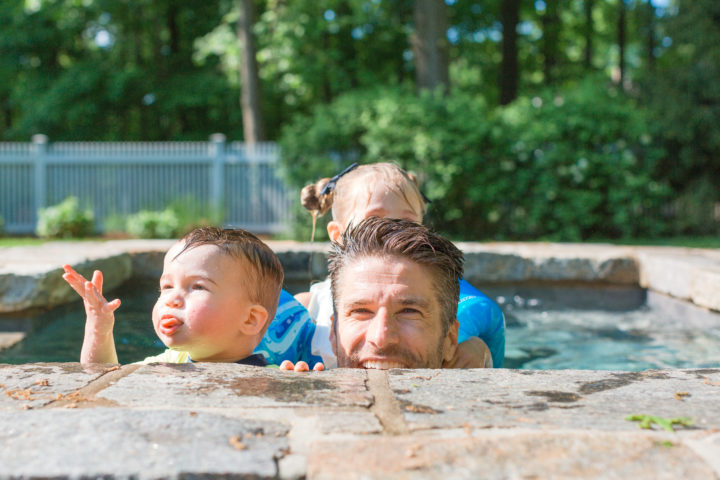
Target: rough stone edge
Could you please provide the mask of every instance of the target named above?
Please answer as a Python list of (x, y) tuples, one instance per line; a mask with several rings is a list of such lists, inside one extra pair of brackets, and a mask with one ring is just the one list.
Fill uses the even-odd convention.
[[(472, 282), (482, 278), (482, 283), (496, 283), (539, 282), (551, 285), (571, 283), (617, 285), (634, 285), (687, 301), (704, 308), (720, 312), (720, 282), (720, 253), (714, 250), (667, 247), (627, 247), (610, 245), (558, 244), (526, 244), (518, 243), (496, 244), (468, 243), (459, 242), (458, 246), (466, 253), (466, 277)], [(110, 276), (105, 288), (110, 289), (135, 276), (143, 278), (156, 278), (160, 275), (163, 255), (173, 240), (154, 241), (108, 241), (106, 257), (96, 254), (76, 265), (90, 271), (113, 259), (128, 263), (124, 274)], [(323, 278), (326, 274), (327, 242), (311, 243), (279, 241), (267, 241), (285, 264), (297, 266), (288, 269), (287, 278), (291, 280), (302, 280), (308, 278)], [(27, 282), (48, 284), (54, 295), (45, 301), (28, 290), (26, 298), (4, 307), (0, 304), (0, 312), (18, 312), (35, 307), (53, 307), (74, 300), (74, 294), (63, 286), (60, 267), (31, 275), (24, 283), (22, 275), (0, 274), (0, 285), (4, 282), (16, 290), (29, 289)], [(572, 266), (573, 273), (569, 273), (568, 266)]]

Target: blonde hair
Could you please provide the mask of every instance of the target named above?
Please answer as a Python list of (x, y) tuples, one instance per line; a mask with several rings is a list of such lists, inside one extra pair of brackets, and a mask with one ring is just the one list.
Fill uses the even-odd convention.
[(332, 218), (346, 226), (357, 207), (358, 198), (369, 198), (373, 191), (379, 188), (387, 188), (404, 199), (410, 208), (422, 218), (426, 211), (426, 201), (419, 189), (416, 177), (393, 163), (375, 163), (360, 166), (340, 177), (332, 190), (323, 195), (322, 191), (330, 179), (324, 178), (303, 188), (301, 192), (301, 204), (313, 215), (314, 219), (323, 215), (332, 208)]

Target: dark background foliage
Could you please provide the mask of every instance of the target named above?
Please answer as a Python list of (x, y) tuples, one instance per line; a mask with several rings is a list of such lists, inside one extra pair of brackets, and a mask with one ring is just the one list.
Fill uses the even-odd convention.
[[(203, 140), (216, 131), (234, 140), (246, 137), (240, 100), (243, 57), (238, 39), (239, 19), (253, 10), (251, 26), (259, 85), (256, 112), (264, 124), (264, 138), (281, 142), (286, 179), (293, 188), (333, 174), (351, 162), (393, 161), (418, 174), (432, 203), (427, 220), (442, 232), (461, 239), (540, 239), (567, 240), (719, 234), (720, 225), (720, 3), (715, 0), (504, 0), (493, 2), (466, 0), (255, 0), (134, 0), (5, 0), (0, 5), (0, 141), (28, 141), (34, 133), (45, 133), (53, 140)], [(421, 21), (430, 11), (446, 21), (441, 38), (433, 40), (447, 58), (430, 66), (430, 74), (446, 68), (448, 77), (434, 88), (421, 87), (422, 52), (415, 47), (430, 35)], [(297, 238), (309, 238), (310, 215), (298, 211)]]

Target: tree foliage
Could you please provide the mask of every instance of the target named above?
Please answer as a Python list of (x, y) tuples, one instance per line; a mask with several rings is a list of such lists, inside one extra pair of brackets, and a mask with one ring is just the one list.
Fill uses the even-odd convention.
[(297, 186), (332, 175), (353, 161), (369, 162), (390, 161), (412, 171), (422, 180), (423, 190), (432, 201), (428, 219), (437, 229), (457, 238), (581, 240), (596, 237), (652, 236), (665, 233), (661, 209), (668, 200), (669, 189), (651, 176), (663, 151), (653, 145), (647, 120), (616, 87), (593, 78), (559, 96), (549, 91), (535, 97), (522, 97), (506, 108), (490, 109), (482, 99), (460, 92), (414, 94), (410, 89), (390, 88), (353, 92), (337, 98), (332, 104), (316, 109), (312, 115), (301, 117), (285, 130), (282, 140), (284, 160), (289, 178), (298, 180)]
[[(720, 5), (714, 0), (556, 0), (487, 2), (460, 0), (426, 2), (448, 15), (447, 46), (451, 95), (414, 89), (419, 60), (412, 39), (421, 32), (412, 13), (419, 3), (409, 0), (253, 0), (257, 16), (251, 31), (255, 39), (262, 110), (267, 139), (283, 141), (289, 179), (296, 185), (336, 171), (348, 158), (395, 160), (426, 175), (425, 188), (434, 201), (430, 217), (448, 232), (469, 237), (508, 238), (577, 238), (672, 233), (718, 233), (715, 203), (720, 203), (720, 132)], [(239, 17), (238, 0), (136, 0), (6, 0), (0, 4), (0, 141), (26, 141), (37, 132), (56, 140), (195, 140), (220, 131), (232, 139), (243, 139), (239, 69), (240, 49), (236, 32)], [(574, 169), (585, 158), (588, 172), (580, 183)], [(657, 206), (669, 189), (671, 197), (661, 212)], [(543, 160), (521, 160), (542, 151)]]

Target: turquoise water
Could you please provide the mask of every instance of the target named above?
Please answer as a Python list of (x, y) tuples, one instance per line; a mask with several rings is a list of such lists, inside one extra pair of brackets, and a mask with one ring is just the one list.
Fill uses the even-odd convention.
[[(562, 297), (564, 304), (571, 303), (572, 309), (541, 298), (494, 294), (505, 313), (507, 322), (505, 367), (525, 369), (588, 369), (637, 371), (654, 368), (692, 368), (717, 367), (720, 363), (720, 316), (656, 299), (645, 303), (644, 294), (639, 303), (634, 296), (630, 302), (616, 295), (609, 297), (601, 292), (589, 295), (598, 301), (583, 301), (584, 306), (572, 305), (574, 299), (581, 297), (576, 291), (564, 296), (553, 293), (554, 298)], [(78, 362), (84, 327), (84, 309), (79, 302), (45, 312), (36, 312), (30, 317), (0, 316), (0, 325), (21, 322), (30, 324), (30, 331), (23, 341), (0, 353), (0, 363), (57, 362)], [(109, 298), (120, 297), (124, 302), (116, 316), (115, 339), (120, 363), (130, 363), (161, 352), (164, 348), (152, 329), (150, 313), (157, 296), (157, 286), (153, 283), (136, 283), (109, 294)], [(620, 311), (615, 310), (624, 304), (628, 304)]]
[(716, 367), (720, 364), (720, 328), (682, 328), (661, 313), (647, 307), (642, 307), (635, 310), (623, 312), (610, 312), (599, 310), (568, 310), (516, 309), (509, 315), (506, 333), (506, 355), (505, 366), (509, 368), (540, 369), (565, 369), (638, 370), (668, 368)]

